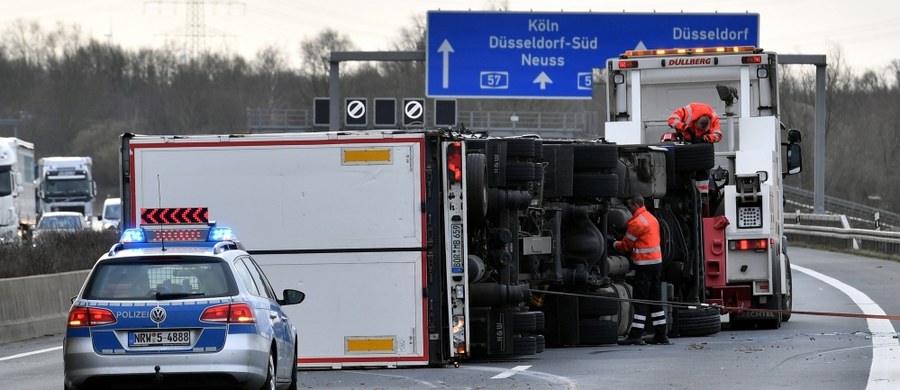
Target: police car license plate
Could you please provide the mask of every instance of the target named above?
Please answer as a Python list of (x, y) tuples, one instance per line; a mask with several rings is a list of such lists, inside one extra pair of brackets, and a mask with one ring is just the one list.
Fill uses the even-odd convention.
[(170, 331), (137, 331), (129, 332), (128, 341), (129, 347), (167, 346), (188, 346), (192, 344), (191, 333), (189, 330), (174, 330)]

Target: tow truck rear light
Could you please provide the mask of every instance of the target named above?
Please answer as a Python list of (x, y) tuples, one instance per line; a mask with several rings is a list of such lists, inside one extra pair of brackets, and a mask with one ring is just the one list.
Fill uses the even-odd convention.
[(746, 239), (744, 240), (735, 240), (729, 241), (729, 247), (731, 250), (750, 251), (765, 251), (768, 247), (768, 239)]
[(211, 322), (232, 323), (254, 323), (255, 321), (251, 307), (245, 303), (236, 303), (213, 306), (205, 309), (200, 318), (201, 321)]
[(76, 306), (70, 312), (68, 319), (68, 327), (72, 328), (105, 325), (113, 324), (117, 322), (116, 318), (111, 311), (107, 309)]
[(458, 183), (462, 181), (462, 159), (461, 142), (454, 142), (448, 145), (447, 154), (447, 167), (449, 180), (451, 184)]
[(741, 60), (743, 64), (758, 64), (762, 63), (762, 56), (745, 56), (747, 57), (742, 57), (742, 60)]
[(619, 61), (618, 64), (620, 69), (630, 69), (637, 68), (638, 66), (638, 61), (628, 61), (622, 60), (624, 61)]

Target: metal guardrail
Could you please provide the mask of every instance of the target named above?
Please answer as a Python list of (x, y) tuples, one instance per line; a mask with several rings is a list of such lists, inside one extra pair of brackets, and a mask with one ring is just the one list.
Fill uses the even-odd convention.
[[(900, 214), (876, 208), (863, 205), (842, 199), (830, 196), (825, 196), (825, 206), (826, 212), (836, 214), (844, 214), (856, 227), (877, 228), (892, 228), (900, 226)], [(790, 186), (784, 186), (784, 196), (787, 203), (808, 211), (813, 211), (813, 192)], [(875, 218), (876, 213), (879, 217), (878, 223), (876, 225)]]
[(845, 215), (827, 214), (823, 215), (802, 213), (798, 214), (785, 215), (784, 232), (790, 242), (799, 242), (810, 244), (819, 245), (842, 250), (859, 250), (893, 256), (900, 254), (900, 232), (863, 229), (849, 227), (848, 219)]

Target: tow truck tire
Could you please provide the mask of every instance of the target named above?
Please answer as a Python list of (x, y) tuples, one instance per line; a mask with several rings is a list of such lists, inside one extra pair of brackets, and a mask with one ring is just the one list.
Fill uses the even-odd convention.
[(619, 311), (619, 301), (604, 298), (619, 298), (617, 291), (598, 291), (587, 294), (599, 297), (598, 298), (578, 297), (579, 313), (579, 318), (584, 319), (596, 319), (601, 316), (616, 315)]
[(614, 174), (610, 174), (583, 172), (576, 172), (573, 176), (573, 189), (572, 193), (574, 197), (590, 198), (599, 197), (603, 198), (610, 197), (616, 197), (618, 194), (618, 177)]
[(792, 302), (792, 277), (790, 268), (788, 260), (788, 268), (786, 277), (788, 294), (782, 294), (782, 309), (787, 311), (782, 314), (782, 322), (787, 322), (791, 318)]
[(537, 353), (537, 341), (535, 336), (520, 336), (516, 335), (518, 336), (513, 336), (513, 354), (521, 356), (529, 355), (533, 355)]
[(592, 345), (613, 344), (618, 341), (618, 325), (617, 321), (593, 319), (580, 320), (579, 326), (580, 340), (580, 345)]
[(466, 187), (467, 204), (470, 215), (484, 217), (487, 213), (488, 206), (487, 183), (487, 170), (486, 155), (478, 153), (474, 153), (466, 155)]
[(705, 143), (693, 144), (675, 145), (673, 152), (674, 172), (678, 173), (698, 171), (705, 171), (713, 168), (715, 164), (715, 152), (713, 144)]
[(616, 144), (584, 144), (582, 145), (573, 145), (574, 168), (576, 171), (581, 170), (592, 170), (615, 169), (618, 165), (618, 149)]
[(515, 332), (527, 332), (529, 333), (537, 331), (537, 317), (536, 312), (513, 312), (513, 326)]
[(721, 332), (721, 317), (718, 309), (709, 307), (700, 307), (696, 309), (688, 309), (680, 308), (676, 310), (674, 332), (680, 337), (706, 336)]

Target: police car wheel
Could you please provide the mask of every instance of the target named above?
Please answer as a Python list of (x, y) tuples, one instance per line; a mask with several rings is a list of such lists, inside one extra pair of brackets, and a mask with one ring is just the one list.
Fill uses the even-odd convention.
[[(296, 361), (294, 361), (292, 365), (291, 374), (291, 381), (287, 390), (297, 390), (298, 383), (297, 379), (297, 375), (298, 371)], [(298, 346), (295, 342), (294, 355), (292, 356), (297, 357)]]
[(275, 370), (274, 361), (274, 357), (271, 353), (269, 356), (267, 370), (266, 369), (267, 375), (266, 380), (260, 390), (276, 390)]

